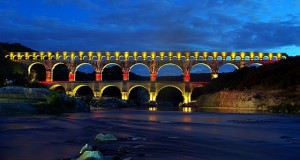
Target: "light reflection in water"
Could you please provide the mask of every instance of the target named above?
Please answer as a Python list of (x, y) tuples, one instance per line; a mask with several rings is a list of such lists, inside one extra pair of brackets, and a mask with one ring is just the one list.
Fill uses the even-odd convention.
[(183, 122), (192, 122), (192, 117), (190, 116), (183, 116), (182, 119)]
[(155, 115), (149, 115), (148, 118), (149, 121), (157, 121), (157, 116)]

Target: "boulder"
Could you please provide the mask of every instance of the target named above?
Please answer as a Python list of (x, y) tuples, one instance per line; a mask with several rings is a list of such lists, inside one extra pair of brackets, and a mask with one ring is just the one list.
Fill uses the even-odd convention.
[(104, 156), (100, 153), (102, 152), (96, 151), (86, 151), (76, 160), (105, 160)]
[(98, 134), (95, 138), (96, 140), (101, 141), (116, 141), (117, 139), (114, 135), (108, 134), (103, 134), (102, 133)]

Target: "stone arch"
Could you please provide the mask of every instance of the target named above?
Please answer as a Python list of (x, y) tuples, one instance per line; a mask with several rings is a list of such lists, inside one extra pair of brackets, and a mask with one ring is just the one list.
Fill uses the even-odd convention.
[[(89, 74), (93, 74), (89, 76), (91, 77), (85, 77), (90, 80), (95, 80), (95, 68), (92, 64), (88, 63), (82, 63), (78, 65), (77, 65), (74, 72), (75, 76), (74, 74), (75, 80), (76, 82), (78, 80), (78, 76), (81, 76), (82, 78), (82, 74), (79, 74), (77, 73), (79, 68), (84, 65), (87, 65), (92, 67), (93, 68), (93, 72)], [(84, 81), (86, 80), (82, 80), (80, 81)]]
[(182, 72), (183, 75), (183, 70), (182, 69), (179, 65), (172, 63), (167, 63), (163, 65), (158, 68), (157, 73), (158, 73), (160, 69), (164, 67), (164, 66), (171, 65), (178, 67)]
[(224, 64), (223, 64), (219, 67), (218, 72), (219, 73), (229, 73), (227, 72), (220, 72), (220, 69), (226, 65), (230, 65), (236, 68), (237, 71), (239, 69), (235, 64), (231, 63), (226, 63)]
[[(109, 87), (113, 87), (118, 89), (119, 90), (119, 94), (117, 93), (119, 95), (113, 96), (112, 97), (113, 97), (121, 99), (122, 98), (122, 94), (121, 89), (119, 86), (113, 85), (107, 85), (105, 86), (101, 89), (100, 94), (101, 98), (102, 97), (107, 95), (103, 95), (105, 90), (109, 88)], [(110, 97), (112, 96), (108, 96)]]
[(98, 59), (98, 57), (96, 56), (92, 56), (92, 60), (95, 61), (99, 60)]
[[(212, 70), (210, 66), (204, 63), (199, 63), (195, 64), (195, 65), (191, 67), (190, 74), (190, 81), (193, 82), (207, 82), (211, 80), (211, 78)], [(199, 68), (201, 66), (203, 67)], [(198, 72), (197, 69), (197, 67), (198, 68)], [(200, 69), (200, 72), (199, 70)]]
[[(172, 110), (176, 110), (180, 109), (178, 107), (179, 104), (184, 102), (184, 95), (182, 90), (178, 86), (172, 85), (168, 85), (161, 87), (157, 92), (156, 96), (154, 100), (158, 103), (158, 108), (163, 109)], [(167, 88), (171, 88), (171, 90), (169, 89), (169, 91), (164, 89), (168, 89)]]
[(133, 86), (129, 89), (128, 94), (128, 100), (135, 105), (140, 106), (142, 106), (144, 103), (149, 101), (150, 99), (150, 93), (148, 88), (142, 85), (137, 85)]
[[(121, 65), (117, 63), (109, 63), (105, 65), (104, 65), (101, 71), (102, 79), (103, 81), (108, 80), (122, 80), (123, 78), (123, 74), (122, 69), (123, 69)], [(113, 65), (119, 67), (114, 69), (114, 70), (110, 68), (107, 67), (111, 65)]]
[(37, 65), (35, 64), (40, 64), (44, 66), (44, 67), (46, 71), (46, 68), (44, 64), (39, 62), (35, 62), (31, 64), (30, 64), (28, 68), (28, 75), (30, 75), (31, 70), (32, 66)]
[(209, 56), (208, 55), (207, 60), (214, 60), (213, 56)]
[(278, 57), (276, 56), (272, 56), (272, 59), (270, 60), (276, 60), (274, 61), (278, 60)]
[(88, 61), (89, 59), (89, 57), (87, 56), (83, 56), (82, 60), (84, 61)]
[(35, 58), (37, 60), (41, 60), (41, 56), (40, 55), (36, 55)]
[(208, 64), (204, 63), (198, 63), (194, 65), (191, 67), (191, 70), (195, 67), (199, 65), (203, 65), (208, 67), (210, 70), (211, 71), (213, 70), (211, 68)]
[[(84, 87), (90, 91), (87, 91), (87, 93), (94, 97), (94, 93), (92, 88), (91, 88), (87, 85), (79, 85), (75, 87), (72, 92), (72, 96), (79, 97), (77, 96), (81, 96), (84, 94), (80, 93), (82, 94), (77, 93), (80, 88)], [(88, 94), (87, 96), (89, 96)], [(91, 93), (88, 93), (89, 92)]]
[(52, 86), (49, 88), (49, 90), (56, 91), (56, 92), (66, 94), (66, 90), (62, 85), (56, 84)]
[(267, 56), (263, 56), (263, 60), (269, 60), (269, 57)]
[(130, 94), (131, 90), (137, 87), (140, 87), (145, 88), (149, 93), (150, 91), (148, 90), (150, 89), (143, 85), (135, 85), (131, 87), (128, 91), (128, 96)]
[(222, 56), (217, 56), (216, 59), (218, 61), (222, 61), (223, 60)]
[(184, 74), (182, 69), (179, 65), (172, 63), (166, 63), (158, 68), (156, 78), (157, 81), (182, 81), (183, 79)]
[(226, 56), (225, 60), (227, 61), (231, 61), (233, 59), (229, 56)]
[(57, 73), (61, 75), (62, 74), (64, 74), (65, 78), (61, 81), (68, 81), (69, 79), (68, 75), (69, 77), (69, 69), (67, 65), (64, 63), (60, 62), (55, 64), (54, 64), (51, 69), (51, 77), (52, 81), (56, 81), (56, 76), (55, 78), (56, 73), (55, 72), (55, 68), (60, 65), (63, 65), (67, 70), (67, 72), (65, 73)]
[[(140, 76), (144, 76), (142, 77), (143, 79), (143, 81), (145, 76), (148, 77), (144, 80), (149, 80), (150, 76), (150, 70), (148, 66), (146, 64), (142, 63), (135, 63), (137, 64), (132, 64), (134, 65), (130, 66), (129, 73), (129, 80), (130, 80), (132, 76), (136, 75)], [(144, 69), (146, 66), (148, 73), (147, 71), (147, 75), (140, 75), (133, 72), (132, 73), (132, 69), (135, 67), (139, 67), (137, 66), (139, 65), (143, 66)]]
[[(157, 96), (159, 92), (163, 89), (168, 87), (172, 87), (177, 89), (181, 92), (182, 96), (184, 95), (182, 89), (179, 87), (175, 85), (166, 85), (158, 89), (157, 94)], [(155, 100), (156, 100), (156, 99), (155, 98)]]
[[(240, 61), (241, 59), (241, 57), (239, 56), (235, 56), (235, 61)], [(247, 56), (244, 58), (248, 57), (249, 59), (249, 56)]]

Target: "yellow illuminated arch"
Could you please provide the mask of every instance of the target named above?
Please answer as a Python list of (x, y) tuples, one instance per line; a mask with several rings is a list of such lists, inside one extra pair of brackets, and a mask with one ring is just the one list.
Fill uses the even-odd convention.
[(146, 64), (142, 63), (137, 63), (133, 65), (132, 65), (129, 70), (129, 73), (133, 67), (139, 65), (141, 65), (146, 66), (150, 74), (150, 69), (149, 68)]
[(195, 64), (194, 66), (192, 66), (191, 70), (195, 67), (199, 65), (203, 65), (209, 68), (211, 73), (212, 71), (211, 67), (207, 64), (203, 63), (199, 63)]
[(178, 89), (183, 95), (183, 92), (180, 87), (173, 85), (166, 85), (162, 87), (156, 92), (158, 93), (163, 89), (168, 87), (172, 87)]
[(131, 90), (137, 87), (141, 87), (146, 89), (150, 95), (149, 90), (149, 89), (142, 85), (136, 85), (134, 86), (133, 86), (129, 89), (128, 94), (128, 96), (131, 92)]
[[(221, 65), (218, 70), (222, 67), (223, 66), (227, 64), (234, 66), (236, 69), (237, 71), (239, 69), (235, 64), (231, 63), (226, 63), (222, 65)], [(218, 72), (219, 72), (220, 71), (218, 71)]]
[(75, 72), (76, 74), (77, 69), (81, 66), (86, 64), (92, 66), (94, 69), (95, 72), (95, 67), (89, 63), (82, 63), (80, 64), (76, 67)]
[(86, 87), (90, 88), (93, 92), (93, 96), (95, 96), (94, 93), (93, 89), (91, 88), (87, 85), (79, 85), (75, 87), (72, 92), (72, 96), (75, 96), (79, 88), (86, 86)]
[(44, 66), (45, 70), (46, 70), (46, 69), (45, 65), (39, 62), (34, 62), (36, 63), (32, 63), (28, 68), (28, 75), (30, 75), (30, 71), (32, 66), (38, 64), (40, 64)]
[(115, 63), (109, 63), (104, 66), (103, 67), (101, 73), (103, 72), (106, 67), (112, 64), (116, 65), (120, 67), (122, 70), (122, 68), (119, 64)]
[(106, 88), (111, 87), (117, 87), (119, 89), (120, 93), (122, 93), (121, 88), (118, 87), (120, 86), (112, 85), (107, 85), (103, 87), (100, 92), (100, 96), (102, 97), (103, 92)]
[(65, 91), (65, 89), (62, 85), (56, 84), (52, 86), (48, 89), (51, 90), (55, 90), (55, 88), (59, 87), (63, 87), (64, 89)]
[(163, 67), (167, 65), (173, 65), (178, 67), (182, 72), (183, 75), (183, 70), (182, 69), (179, 65), (172, 63), (167, 63), (159, 67), (158, 71), (156, 72), (159, 73), (159, 70)]

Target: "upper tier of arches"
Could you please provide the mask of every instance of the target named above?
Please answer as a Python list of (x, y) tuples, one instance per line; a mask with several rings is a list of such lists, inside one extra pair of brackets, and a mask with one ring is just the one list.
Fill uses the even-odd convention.
[(181, 52), (174, 51), (164, 52), (165, 51), (157, 52), (150, 51), (138, 52), (133, 52), (105, 51), (101, 52), (101, 51), (94, 52), (94, 51), (85, 52), (81, 51), (77, 52), (69, 52), (66, 51), (62, 52), (10, 52), (6, 54), (6, 58), (13, 60), (96, 60), (104, 60), (102, 61), (109, 60), (133, 60), (137, 61), (142, 60), (200, 60), (198, 61), (205, 60), (230, 61), (237, 60), (235, 61), (246, 60), (278, 60), (285, 59), (289, 56), (285, 53), (273, 53), (251, 52), (200, 52), (196, 51), (192, 52), (185, 51)]

